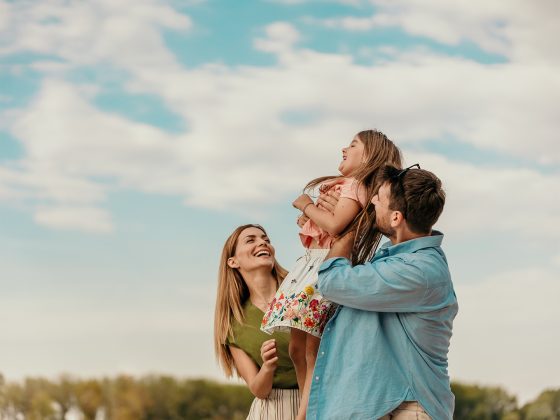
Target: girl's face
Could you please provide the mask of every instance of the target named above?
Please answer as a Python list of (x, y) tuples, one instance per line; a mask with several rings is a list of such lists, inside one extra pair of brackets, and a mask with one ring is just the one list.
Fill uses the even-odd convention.
[(362, 141), (356, 135), (351, 142), (350, 145), (342, 149), (342, 160), (340, 164), (338, 169), (340, 173), (344, 176), (349, 176), (361, 166), (364, 161), (364, 145)]
[(235, 255), (228, 259), (228, 265), (232, 268), (236, 268), (242, 273), (264, 268), (272, 270), (274, 266), (275, 258), (275, 250), (266, 234), (261, 230), (255, 227), (250, 227), (243, 230), (238, 238), (236, 248)]

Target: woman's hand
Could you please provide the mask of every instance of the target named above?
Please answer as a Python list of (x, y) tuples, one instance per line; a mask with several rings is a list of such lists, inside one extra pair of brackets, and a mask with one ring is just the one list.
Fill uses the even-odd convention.
[(278, 358), (277, 354), (276, 343), (275, 339), (271, 339), (262, 343), (260, 353), (261, 351), (261, 356), (263, 361), (263, 365), (261, 366), (261, 370), (275, 371), (277, 367)]
[(301, 194), (292, 204), (293, 206), (303, 212), (305, 207), (309, 204), (313, 204), (313, 202), (311, 198), (306, 194)]

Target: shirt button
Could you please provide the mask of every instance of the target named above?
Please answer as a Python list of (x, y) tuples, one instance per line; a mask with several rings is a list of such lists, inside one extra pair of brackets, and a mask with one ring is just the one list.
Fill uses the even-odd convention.
[(321, 356), (324, 356), (324, 351), (322, 351), (321, 354)]
[(319, 376), (316, 376), (315, 379), (317, 381), (319, 381)]

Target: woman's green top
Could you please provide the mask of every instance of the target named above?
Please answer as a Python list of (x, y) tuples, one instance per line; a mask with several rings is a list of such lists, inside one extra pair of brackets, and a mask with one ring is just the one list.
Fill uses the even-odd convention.
[(290, 337), (288, 333), (278, 332), (269, 335), (260, 330), (261, 323), (264, 313), (248, 300), (243, 306), (244, 318), (244, 324), (234, 321), (233, 330), (233, 334), (228, 339), (226, 344), (241, 349), (252, 359), (259, 369), (263, 363), (260, 352), (260, 349), (263, 342), (273, 338), (276, 340), (277, 352), (278, 359), (277, 366), (273, 379), (273, 388), (289, 389), (298, 388), (297, 379), (294, 366), (289, 356), (288, 347)]

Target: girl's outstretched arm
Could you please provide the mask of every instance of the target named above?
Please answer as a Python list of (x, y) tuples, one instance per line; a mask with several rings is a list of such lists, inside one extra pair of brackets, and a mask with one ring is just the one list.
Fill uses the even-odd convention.
[(361, 208), (359, 203), (352, 199), (344, 197), (339, 199), (334, 209), (333, 213), (318, 208), (307, 194), (302, 194), (293, 202), (293, 206), (303, 212), (305, 216), (309, 217), (316, 225), (331, 235), (335, 236), (342, 232), (358, 214)]
[[(322, 193), (320, 194), (317, 200), (317, 205), (321, 205), (322, 208), (331, 213), (334, 214), (334, 210), (340, 198), (340, 192), (328, 191), (330, 192)], [(301, 213), (296, 220), (297, 225), (301, 228), (310, 218)]]

